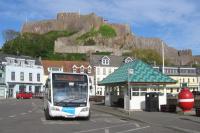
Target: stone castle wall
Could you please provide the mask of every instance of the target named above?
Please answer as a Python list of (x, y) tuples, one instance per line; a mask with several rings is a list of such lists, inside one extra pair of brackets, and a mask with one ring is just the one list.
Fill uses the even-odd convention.
[[(123, 52), (131, 52), (127, 50), (122, 50), (110, 47), (98, 45), (91, 46), (87, 46), (73, 45), (65, 45), (67, 44), (63, 43), (63, 39), (67, 39), (65, 38), (60, 38), (62, 39), (58, 39), (55, 41), (54, 52), (57, 53), (88, 53), (103, 52), (110, 52), (115, 54), (116, 55), (122, 55)], [(66, 42), (65, 40), (64, 42)]]
[[(86, 15), (81, 15), (78, 13), (67, 13), (63, 12), (65, 13), (58, 13), (56, 19), (48, 20), (33, 22), (29, 22), (24, 24), (22, 28), (22, 33), (26, 32), (44, 34), (42, 33), (46, 33), (50, 31), (66, 30), (71, 31), (80, 31), (82, 30), (86, 32), (90, 30), (93, 27), (98, 29), (102, 24), (107, 24), (107, 23), (103, 21), (105, 20), (101, 17), (100, 17), (93, 13)], [(108, 24), (109, 25), (110, 25), (116, 30), (118, 35), (123, 35), (131, 32), (130, 28), (128, 25), (118, 24)]]

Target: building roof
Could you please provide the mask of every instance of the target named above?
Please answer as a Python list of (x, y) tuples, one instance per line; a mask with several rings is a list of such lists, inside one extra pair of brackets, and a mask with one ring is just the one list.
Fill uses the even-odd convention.
[[(120, 56), (110, 55), (91, 55), (90, 58), (90, 64), (93, 66), (107, 66), (118, 67), (122, 65), (123, 63), (124, 65), (124, 61), (127, 57)], [(109, 65), (103, 65), (102, 62), (102, 58), (107, 56), (110, 60)]]
[(44, 70), (45, 75), (48, 75), (49, 74), (48, 69), (50, 67), (56, 67), (63, 68), (63, 71), (66, 72), (72, 72), (72, 68), (75, 64), (77, 67), (81, 67), (83, 65), (85, 68), (89, 66), (89, 62), (83, 61), (62, 61), (46, 60), (42, 60), (42, 63)]
[(20, 59), (31, 60), (35, 60), (35, 65), (41, 65), (41, 62), (39, 58), (34, 58), (29, 56), (21, 55), (16, 55), (6, 54), (0, 53), (0, 62), (6, 62), (6, 57), (12, 57), (10, 58)]
[[(149, 65), (139, 60), (135, 60), (131, 62), (123, 65), (105, 78), (101, 81), (100, 80), (99, 85), (103, 85), (114, 84), (126, 83), (128, 82), (134, 85), (135, 84), (164, 84), (175, 83), (177, 82), (169, 77), (170, 76), (165, 75), (158, 71), (154, 69)], [(129, 71), (129, 76), (128, 73), (128, 69)], [(132, 69), (132, 73), (131, 71)]]

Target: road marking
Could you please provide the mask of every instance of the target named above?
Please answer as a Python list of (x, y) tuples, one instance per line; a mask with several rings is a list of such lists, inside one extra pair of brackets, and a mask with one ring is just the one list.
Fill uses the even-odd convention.
[(117, 132), (115, 133), (125, 133), (129, 132), (143, 129), (148, 128), (151, 126), (146, 126), (144, 127), (136, 128), (123, 131)]
[(32, 111), (30, 110), (27, 112), (32, 113)]
[(105, 133), (109, 133), (109, 129), (107, 128), (105, 128)]
[(88, 132), (92, 132), (100, 130), (105, 130), (106, 129), (118, 127), (124, 126), (133, 125), (133, 123), (128, 123), (130, 124), (123, 124), (111, 126), (100, 128), (98, 128), (86, 130), (75, 132), (73, 133), (81, 133)]
[(26, 115), (28, 113), (19, 113), (22, 115)]
[(137, 128), (141, 126), (137, 123), (134, 123), (134, 124)]
[(12, 115), (10, 116), (7, 117), (13, 118), (17, 116), (15, 115)]
[(80, 124), (80, 123), (76, 121), (72, 121), (58, 120), (46, 120), (45, 118), (41, 118), (41, 122), (42, 120), (43, 124), (48, 125), (63, 125), (61, 124), (65, 125), (63, 124), (67, 125), (71, 125)]

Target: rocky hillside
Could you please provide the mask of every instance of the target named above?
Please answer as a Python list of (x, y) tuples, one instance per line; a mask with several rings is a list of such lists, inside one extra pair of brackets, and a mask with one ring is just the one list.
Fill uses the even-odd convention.
[[(58, 13), (56, 19), (40, 21), (38, 22), (32, 22), (24, 24), (22, 28), (22, 32), (25, 33), (25, 32), (43, 34), (52, 31), (66, 30), (72, 32), (77, 32), (71, 36), (58, 38), (55, 42), (54, 47), (54, 53), (78, 53), (99, 52), (111, 52), (116, 55), (121, 55), (126, 52), (130, 52), (131, 49), (139, 48), (144, 49), (153, 49), (157, 51), (157, 52), (161, 54), (162, 48), (162, 41), (158, 38), (147, 38), (135, 36), (132, 32), (130, 26), (123, 24), (111, 24), (106, 22), (103, 18), (98, 16), (93, 13), (86, 15), (81, 15), (77, 13)], [(176, 65), (185, 65), (192, 61), (192, 57), (191, 50), (179, 51), (171, 47), (164, 43), (165, 51), (166, 58), (172, 63)]]

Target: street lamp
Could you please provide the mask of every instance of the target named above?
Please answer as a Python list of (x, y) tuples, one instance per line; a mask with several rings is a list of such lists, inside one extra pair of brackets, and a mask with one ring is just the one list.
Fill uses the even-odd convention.
[(130, 77), (129, 76), (133, 74), (135, 72), (133, 71), (135, 70), (131, 69), (128, 68), (128, 94), (130, 91), (130, 101), (131, 99), (131, 92), (129, 84), (129, 79)]
[(162, 67), (162, 73), (164, 74), (165, 73), (164, 66), (165, 62), (164, 61), (164, 45), (162, 40), (162, 64), (163, 62)]

